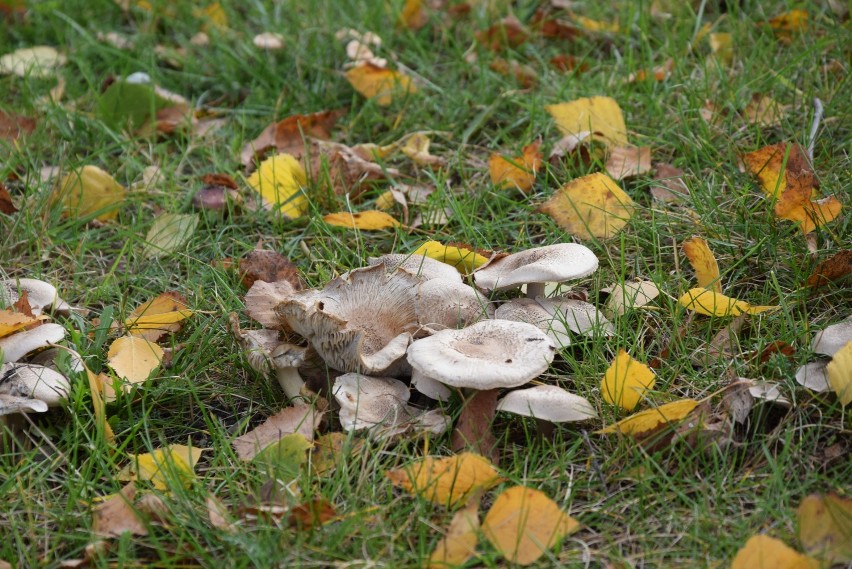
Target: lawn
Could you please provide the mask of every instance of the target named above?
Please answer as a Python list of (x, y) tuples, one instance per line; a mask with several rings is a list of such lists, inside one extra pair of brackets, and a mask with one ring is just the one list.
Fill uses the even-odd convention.
[[(803, 534), (796, 508), (809, 494), (832, 495), (845, 507), (848, 540), (852, 471), (849, 409), (831, 389), (819, 393), (796, 382), (798, 367), (817, 359), (811, 343), (817, 332), (852, 315), (848, 276), (808, 285), (820, 262), (849, 253), (849, 211), (794, 220), (777, 215), (786, 195), (749, 172), (742, 156), (778, 143), (791, 188), (793, 163), (804, 162), (815, 189), (804, 196), (850, 205), (850, 26), (841, 2), (691, 2), (423, 1), (420, 22), (401, 0), (208, 2), (0, 1), (0, 56), (33, 46), (53, 46), (65, 62), (0, 75), (0, 278), (47, 280), (74, 309), (51, 317), (93, 374), (74, 372), (67, 352), (56, 360), (71, 382), (66, 400), (43, 414), (10, 415), (0, 434), (0, 567), (418, 567), (427, 563), (460, 507), (484, 517), (505, 490), (516, 485), (539, 491), (580, 525), (541, 549), (536, 567), (716, 567), (728, 565), (751, 537), (764, 534), (831, 564)], [(312, 408), (325, 411), (311, 450), (282, 443), (280, 456), (243, 460), (232, 443), (295, 401), (288, 401), (273, 374), (255, 371), (229, 322), (234, 313), (244, 331), (261, 328), (246, 312), (247, 258), (258, 248), (292, 260), (305, 287), (318, 288), (376, 255), (413, 252), (426, 242), (456, 243), (487, 256), (560, 243), (582, 243), (599, 259), (599, 269), (559, 289), (600, 309), (612, 321), (612, 334), (573, 335), (539, 379), (588, 399), (598, 418), (541, 429), (536, 420), (498, 413), (492, 427), (499, 482), (450, 508), (399, 488), (387, 474), (426, 457), (458, 457), (451, 436), (416, 432), (392, 439), (343, 430), (330, 385), (339, 372), (321, 365), (307, 372)], [(604, 235), (548, 214), (543, 204), (581, 177), (605, 171), (612, 141), (596, 135), (562, 157), (553, 154), (566, 132), (547, 107), (588, 97), (610, 97), (621, 110), (630, 147), (650, 148), (650, 166), (611, 183), (634, 203)], [(110, 351), (139, 306), (172, 290), (192, 313), (156, 340), (162, 361), (146, 379), (100, 403), (116, 377)], [(251, 145), (266, 127), (288, 117), (339, 110), (336, 122), (302, 119), (285, 144), (303, 151), (302, 134), (329, 139), (325, 155), (304, 160), (304, 178), (295, 177), (296, 196), (282, 206), (261, 200), (249, 174), (276, 150), (253, 156)], [(719, 276), (711, 279), (727, 297), (772, 310), (743, 316), (698, 314), (678, 300), (700, 280), (682, 245), (694, 236), (704, 239), (718, 262)], [(601, 381), (620, 350), (653, 369), (656, 382), (631, 412), (607, 401)], [(367, 32), (379, 35), (381, 45), (363, 43), (404, 79), (382, 83), (372, 98), (353, 88), (355, 50), (346, 42)], [(636, 412), (684, 399), (701, 401), (699, 413), (639, 435), (596, 432)], [(201, 451), (196, 463), (175, 459), (157, 476), (128, 485), (125, 467), (172, 444)], [(62, 195), (85, 165), (111, 175), (109, 199), (88, 209)], [(654, 284), (660, 295), (644, 306), (612, 311), (611, 288), (638, 280)], [(333, 225), (324, 215), (383, 209), (397, 224), (377, 230)], [(468, 567), (504, 567), (508, 556), (481, 529)], [(488, 164), (496, 152), (530, 187), (525, 191), (493, 178)], [(743, 396), (742, 382), (762, 382), (779, 390), (784, 402)], [(124, 488), (138, 509), (107, 518), (103, 507)], [(796, 8), (807, 12), (806, 22), (785, 26), (771, 20)], [(455, 422), (465, 399), (456, 392), (442, 408)], [(280, 49), (258, 47), (256, 35), (279, 33)], [(186, 99), (179, 105), (153, 94), (152, 84)], [(207, 200), (227, 195), (222, 208), (199, 207), (202, 190)], [(525, 163), (524, 149), (539, 141), (541, 156)], [(494, 302), (520, 294), (510, 291), (489, 293)], [(142, 72), (150, 83), (125, 82)]]

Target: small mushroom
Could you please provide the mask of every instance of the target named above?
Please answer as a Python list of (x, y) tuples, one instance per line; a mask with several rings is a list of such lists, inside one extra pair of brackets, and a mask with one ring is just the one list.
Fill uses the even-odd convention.
[(373, 377), (355, 373), (347, 373), (336, 378), (332, 390), (333, 395), (340, 406), (339, 416), (342, 427), (348, 431), (370, 428), (380, 425), (387, 426), (394, 426), (409, 419), (409, 413), (406, 406), (410, 393), (408, 387), (400, 381), (390, 377)]
[(286, 343), (281, 343), (273, 349), (271, 356), (271, 360), (275, 370), (277, 379), (285, 394), (289, 398), (299, 397), (305, 382), (299, 373), (298, 368), (304, 364), (308, 348)]
[(434, 278), (423, 282), (419, 285), (416, 296), (415, 310), (420, 326), (429, 334), (448, 328), (453, 329), (463, 328), (480, 320), (491, 318), (494, 314), (494, 310), (488, 299), (473, 288), (459, 281), (440, 278)]
[(26, 291), (29, 305), (34, 315), (40, 315), (46, 307), (52, 307), (54, 311), (64, 314), (69, 313), (71, 308), (67, 303), (58, 296), (57, 289), (49, 283), (36, 279), (22, 278), (20, 279), (8, 279), (0, 282), (0, 306), (8, 306), (18, 301), (20, 297), (19, 293)]
[(563, 422), (582, 421), (597, 418), (597, 414), (590, 402), (586, 399), (553, 385), (538, 385), (530, 388), (511, 391), (497, 402), (497, 411), (507, 412), (551, 422)]
[(529, 298), (517, 298), (504, 303), (495, 310), (495, 318), (528, 323), (533, 325), (545, 332), (555, 345), (565, 348), (571, 344), (570, 330), (564, 321), (559, 319), (549, 312), (536, 300)]
[(531, 298), (543, 295), (545, 284), (553, 282), (563, 282), (584, 277), (593, 273), (598, 267), (598, 259), (592, 251), (583, 245), (572, 243), (562, 243), (525, 250), (496, 260), (473, 273), (474, 282), (477, 286), (487, 291), (502, 291), (527, 285), (527, 296)]
[(0, 362), (17, 362), (28, 354), (36, 350), (61, 341), (65, 338), (66, 331), (63, 326), (53, 323), (45, 323), (31, 329), (18, 332), (0, 339)]
[(393, 376), (406, 374), (410, 371), (404, 358), (407, 349), (418, 327), (415, 305), (415, 295), (420, 279), (401, 269), (388, 274), (384, 266), (377, 265), (351, 271), (345, 278), (340, 277), (332, 281), (321, 291), (311, 290), (298, 292), (277, 307), (277, 312), (294, 331), (306, 339), (329, 366), (340, 371)]
[(580, 300), (555, 298), (549, 299), (539, 295), (536, 300), (547, 312), (564, 324), (575, 333), (583, 335), (592, 335), (599, 333), (605, 336), (613, 336), (615, 332), (614, 326), (594, 305)]
[[(48, 407), (58, 406), (71, 389), (67, 378), (55, 370), (39, 365), (15, 363), (7, 363), (0, 366), (0, 396), (7, 396), (34, 399), (42, 402)], [(35, 404), (40, 409), (41, 405)]]
[(852, 316), (842, 321), (828, 326), (816, 334), (811, 343), (811, 348), (814, 352), (828, 356), (832, 356), (847, 343), (852, 340)]
[(390, 271), (400, 268), (425, 280), (438, 279), (443, 279), (461, 282), (462, 280), (460, 273), (453, 267), (447, 264), (427, 256), (423, 255), (388, 254), (378, 257), (371, 257), (367, 259), (370, 266), (382, 264)]

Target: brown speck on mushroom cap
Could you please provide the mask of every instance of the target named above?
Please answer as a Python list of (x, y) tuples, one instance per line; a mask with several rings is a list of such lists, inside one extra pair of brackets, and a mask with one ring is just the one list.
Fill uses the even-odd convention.
[(408, 360), (412, 367), (424, 375), (450, 386), (482, 390), (523, 385), (544, 372), (552, 361), (556, 350), (554, 343), (543, 331), (531, 324), (506, 320), (483, 320), (463, 329), (440, 331), (429, 337), (415, 341), (408, 349)]
[(592, 251), (583, 245), (572, 243), (562, 243), (521, 251), (496, 260), (473, 273), (474, 282), (480, 288), (490, 291), (500, 291), (519, 287), (524, 284), (528, 284), (528, 296), (532, 297), (543, 292), (543, 283), (558, 282), (582, 278), (594, 272), (598, 267), (598, 259)]
[(383, 264), (351, 271), (343, 278), (334, 279), (320, 291), (301, 291), (279, 305), (276, 310), (295, 332), (304, 337), (331, 368), (346, 372), (357, 372), (378, 375), (395, 375), (408, 371), (404, 358), (405, 352), (418, 326), (415, 310), (415, 295), (419, 279), (403, 270), (397, 270), (388, 274)]

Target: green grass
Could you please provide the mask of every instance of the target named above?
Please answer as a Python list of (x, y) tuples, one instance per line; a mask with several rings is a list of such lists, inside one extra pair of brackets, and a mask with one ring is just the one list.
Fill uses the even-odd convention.
[[(587, 434), (601, 424), (559, 427), (551, 441), (539, 439), (531, 422), (499, 417), (493, 429), (503, 444), (501, 472), (509, 481), (540, 489), (584, 525), (536, 566), (723, 567), (751, 535), (764, 531), (798, 549), (795, 507), (809, 492), (849, 492), (850, 419), (832, 394), (809, 394), (792, 379), (798, 366), (813, 358), (808, 348), (813, 332), (850, 314), (848, 280), (817, 289), (802, 286), (817, 262), (848, 246), (849, 214), (816, 231), (816, 255), (792, 223), (776, 219), (753, 178), (738, 170), (737, 155), (780, 141), (808, 142), (815, 96), (826, 106), (813, 157), (822, 192), (851, 204), (848, 54), (850, 31), (823, 3), (806, 2), (810, 29), (785, 46), (759, 23), (789, 8), (785, 2), (743, 2), (720, 19), (715, 5), (673, 7), (671, 20), (653, 19), (647, 2), (590, 3), (577, 11), (590, 18), (621, 21), (624, 33), (556, 41), (537, 37), (499, 56), (529, 64), (540, 74), (537, 87), (526, 90), (488, 67), (495, 55), (478, 47), (473, 34), (511, 13), (527, 23), (538, 2), (485, 2), (460, 19), (433, 12), (428, 26), (416, 32), (393, 27), (401, 2), (351, 1), (225, 3), (229, 29), (210, 30), (211, 44), (200, 48), (187, 42), (202, 26), (187, 3), (154, 3), (175, 8), (175, 17), (157, 18), (140, 9), (124, 13), (110, 1), (31, 2), (26, 20), (2, 25), (0, 55), (30, 45), (54, 45), (67, 54), (64, 97), (58, 105), (41, 100), (57, 80), (0, 76), (0, 109), (37, 118), (36, 132), (13, 144), (0, 141), (0, 173), (21, 211), (0, 217), (0, 270), (4, 277), (35, 277), (54, 282), (69, 302), (91, 312), (61, 321), (92, 370), (105, 370), (108, 324), (164, 290), (178, 290), (197, 312), (171, 341), (175, 358), (142, 388), (107, 408), (117, 441), (113, 450), (98, 434), (85, 377), (75, 377), (67, 406), (28, 418), (24, 441), (0, 453), (0, 558), (20, 567), (48, 566), (79, 557), (92, 539), (90, 511), (96, 499), (122, 488), (115, 476), (130, 454), (188, 442), (204, 450), (193, 485), (160, 493), (168, 510), (146, 537), (116, 539), (92, 565), (185, 567), (418, 566), (430, 553), (452, 514), (394, 489), (383, 473), (422, 455), (422, 442), (368, 443), (360, 453), (346, 452), (337, 469), (319, 476), (304, 468), (299, 479), (303, 499), (323, 498), (336, 507), (336, 520), (309, 531), (262, 519), (231, 534), (210, 526), (204, 500), (212, 493), (234, 512), (256, 499), (271, 476), (268, 470), (238, 461), (229, 442), (287, 404), (274, 380), (252, 372), (227, 329), (227, 313), (243, 310), (241, 277), (221, 260), (239, 258), (260, 243), (293, 259), (310, 285), (318, 286), (376, 254), (411, 251), (428, 238), (508, 251), (573, 239), (535, 208), (568, 180), (601, 167), (548, 166), (528, 196), (492, 187), (486, 165), (491, 151), (513, 156), (538, 136), (546, 153), (560, 136), (544, 105), (595, 95), (613, 96), (623, 108), (632, 143), (652, 146), (654, 160), (683, 168), (691, 195), (680, 205), (659, 204), (649, 198), (650, 174), (621, 184), (640, 207), (623, 231), (611, 239), (585, 242), (601, 259), (601, 270), (579, 284), (597, 304), (601, 287), (639, 277), (653, 280), (665, 293), (652, 306), (615, 319), (616, 337), (581, 340), (563, 352), (546, 377), (591, 400), (606, 424), (622, 416), (600, 399), (599, 379), (620, 347), (646, 362), (669, 346), (652, 400), (708, 397), (734, 376), (777, 381), (795, 406), (787, 412), (759, 405), (735, 448), (695, 447), (683, 441), (652, 451), (626, 439)], [(289, 222), (262, 211), (232, 210), (226, 216), (205, 212), (191, 242), (177, 253), (154, 260), (142, 256), (145, 234), (158, 212), (188, 213), (202, 174), (221, 172), (240, 177), (239, 150), (274, 119), (348, 106), (333, 136), (338, 142), (387, 144), (417, 130), (434, 130), (431, 152), (450, 161), (447, 170), (414, 169), (402, 158), (388, 161), (408, 173), (403, 182), (434, 185), (429, 207), (452, 210), (446, 226), (357, 233), (325, 225), (320, 215), (333, 211), (369, 209), (384, 187), (379, 184), (355, 204), (334, 196), (315, 200), (308, 216)], [(93, 115), (104, 80), (138, 71), (228, 121), (210, 137), (131, 138), (110, 131)], [(737, 340), (737, 356), (697, 368), (690, 359), (727, 324), (723, 319), (688, 317), (673, 300), (694, 284), (693, 274), (679, 246), (694, 233), (707, 239), (719, 262), (725, 293), (754, 304), (781, 305), (781, 311), (749, 319)], [(113, 223), (62, 218), (38, 172), (45, 166), (74, 167), (95, 164), (129, 187), (149, 165), (159, 164), (165, 179), (152, 188), (133, 190)], [(394, 56), (418, 77), (419, 92), (384, 109), (356, 94), (343, 77), (344, 46), (333, 37), (341, 27), (377, 31), (385, 41), (379, 56)], [(734, 35), (735, 62), (729, 68), (712, 62), (705, 41), (690, 53), (687, 46), (702, 23), (718, 21), (715, 29)], [(749, 126), (736, 113), (758, 92), (791, 106), (778, 127)], [(627, 74), (665, 62), (671, 56), (675, 67), (667, 81), (626, 84)], [(284, 51), (263, 53), (250, 42), (261, 31), (277, 31), (287, 38)], [(571, 53), (590, 69), (564, 75), (546, 64), (557, 53)], [(763, 364), (755, 355), (776, 340), (797, 347), (791, 361), (776, 355)], [(132, 37), (136, 47), (122, 51), (96, 39), (110, 30)], [(506, 562), (485, 542), (473, 566), (502, 567)], [(187, 49), (177, 66), (156, 56), (157, 45)], [(721, 110), (718, 122), (708, 125), (698, 112), (709, 99)], [(449, 441), (430, 440), (430, 454), (449, 454)], [(839, 73), (823, 69), (832, 60), (840, 60)], [(485, 495), (483, 508), (495, 498), (499, 488)], [(340, 429), (332, 413), (325, 429)]]

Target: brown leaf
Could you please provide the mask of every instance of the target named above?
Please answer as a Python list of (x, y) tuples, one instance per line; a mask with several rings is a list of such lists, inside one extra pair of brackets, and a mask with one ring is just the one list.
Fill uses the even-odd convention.
[(416, 30), (423, 28), (428, 22), (428, 17), (424, 9), (422, 0), (406, 0), (399, 17), (398, 23), (400, 27)]
[(651, 169), (651, 147), (622, 146), (610, 148), (610, 154), (605, 166), (606, 170), (613, 179), (618, 180), (639, 175), (648, 171)]
[(124, 532), (129, 532), (133, 535), (144, 536), (148, 534), (147, 529), (134, 508), (133, 503), (137, 491), (135, 482), (131, 482), (122, 488), (120, 492), (97, 506), (93, 509), (92, 530), (97, 535), (108, 537), (120, 537)]
[(852, 270), (852, 250), (844, 250), (819, 263), (807, 280), (805, 284), (809, 287), (818, 287), (823, 286), (832, 281), (837, 281), (849, 275)]
[(796, 351), (794, 347), (787, 343), (782, 341), (773, 341), (761, 351), (759, 355), (759, 360), (761, 364), (766, 363), (774, 354), (779, 353), (783, 355), (792, 361), (792, 357)]
[(324, 140), (330, 139), (332, 130), (338, 119), (346, 113), (348, 109), (335, 109), (304, 115), (292, 115), (266, 127), (257, 138), (245, 145), (241, 154), (241, 162), (246, 169), (253, 169), (255, 159), (261, 159), (268, 152), (273, 149), (280, 153), (284, 153), (292, 155), (298, 159), (306, 154), (304, 137), (311, 137)]
[(235, 439), (232, 444), (239, 458), (245, 461), (249, 461), (263, 449), (288, 434), (297, 433), (302, 435), (309, 441), (313, 440), (314, 433), (320, 422), (323, 412), (316, 412), (310, 405), (297, 405), (283, 409), (269, 418), (263, 423), (254, 429)]
[(569, 22), (547, 14), (545, 10), (540, 8), (533, 16), (530, 22), (530, 26), (544, 37), (552, 39), (566, 39), (571, 40), (583, 35), (583, 31)]
[(210, 174), (206, 174), (202, 176), (202, 183), (207, 186), (219, 186), (236, 190), (238, 186), (235, 180), (230, 175), (222, 173), (212, 173)]
[(551, 66), (560, 71), (567, 72), (572, 71), (585, 72), (589, 70), (589, 65), (585, 63), (579, 63), (574, 55), (560, 54), (551, 58), (549, 62)]
[(528, 65), (519, 63), (514, 60), (507, 60), (498, 57), (493, 60), (489, 66), (491, 70), (506, 76), (513, 77), (521, 87), (526, 89), (535, 86), (538, 80), (538, 75), (536, 71)]
[(34, 119), (13, 114), (8, 114), (0, 109), (0, 138), (11, 142), (23, 135), (29, 134), (34, 131), (36, 124)]
[(213, 495), (208, 495), (206, 502), (209, 522), (211, 526), (229, 533), (234, 533), (238, 530), (232, 522), (228, 521), (231, 516), (226, 506)]
[(356, 200), (367, 187), (365, 182), (383, 180), (399, 176), (400, 172), (396, 169), (381, 165), (374, 162), (372, 156), (360, 153), (355, 149), (342, 144), (313, 139), (311, 143), (310, 151), (303, 159), (306, 171), (317, 181), (330, 186), (326, 188), (317, 188), (317, 194), (321, 190), (330, 191), (334, 194), (340, 196), (348, 194), (351, 200)]
[(332, 503), (320, 498), (316, 498), (308, 502), (303, 503), (291, 508), (289, 520), (290, 525), (302, 530), (310, 530), (323, 524), (337, 517), (337, 512)]
[(18, 211), (13, 202), (12, 198), (4, 184), (0, 181), (0, 213), (3, 213), (9, 215), (13, 214)]
[(528, 39), (529, 35), (519, 20), (513, 16), (509, 16), (485, 30), (476, 33), (476, 38), (480, 44), (493, 51), (498, 51), (506, 47), (516, 47), (522, 44)]
[(667, 163), (655, 163), (654, 167), (656, 171), (654, 178), (655, 183), (659, 184), (651, 187), (650, 191), (653, 199), (663, 202), (669, 202), (678, 200), (681, 197), (689, 194), (689, 191), (683, 180), (684, 171)]
[(491, 425), (494, 418), (499, 390), (494, 389), (478, 391), (466, 402), (452, 435), (452, 448), (456, 453), (466, 449), (488, 458), (497, 466), (499, 459), (499, 447), (491, 429)]
[(303, 289), (297, 266), (286, 257), (274, 251), (255, 249), (246, 254), (239, 262), (242, 283), (247, 288), (251, 288), (255, 281), (262, 281), (270, 283), (281, 281), (287, 281), (297, 290)]

